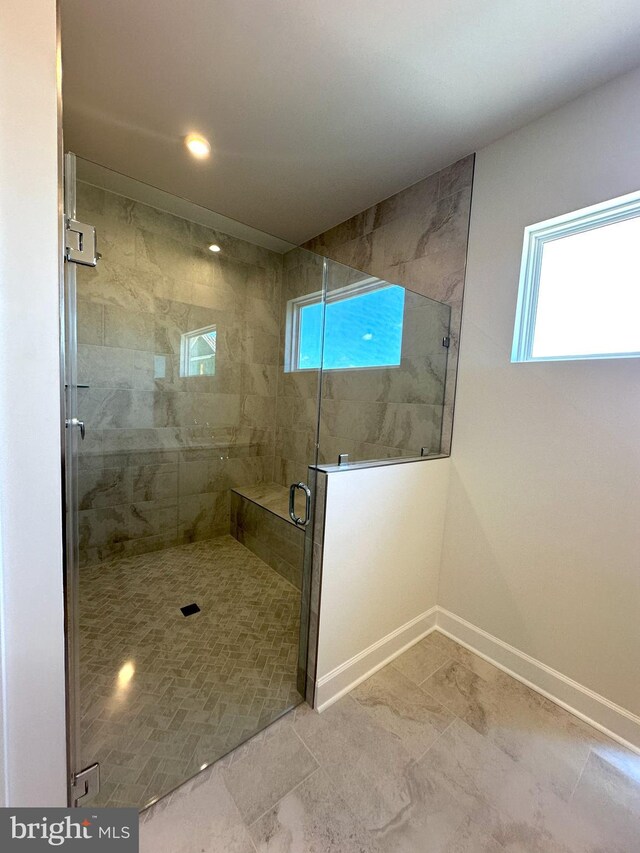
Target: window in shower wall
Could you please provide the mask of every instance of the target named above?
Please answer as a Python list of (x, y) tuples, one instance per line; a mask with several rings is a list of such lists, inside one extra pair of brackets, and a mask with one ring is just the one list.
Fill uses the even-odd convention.
[(326, 317), (323, 344), (319, 445), (320, 463), (335, 464), (340, 454), (348, 454), (350, 463), (440, 453), (450, 314), (450, 307), (395, 284), (378, 279), (333, 261), (326, 261)]
[(404, 314), (404, 288), (373, 278), (334, 290), (323, 305), (321, 293), (290, 300), (287, 313), (287, 345), (286, 370), (291, 371), (312, 369), (335, 370), (399, 366), (401, 362)]
[(212, 325), (204, 328), (182, 334), (181, 339), (180, 366), (180, 376), (184, 377), (203, 376), (211, 376), (215, 374), (216, 345), (217, 345), (216, 326)]

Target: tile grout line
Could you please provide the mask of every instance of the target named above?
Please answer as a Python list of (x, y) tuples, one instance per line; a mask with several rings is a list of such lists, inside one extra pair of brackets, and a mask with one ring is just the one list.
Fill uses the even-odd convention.
[(312, 758), (317, 764), (318, 768), (322, 767), (322, 763), (318, 759), (295, 728), (295, 721), (292, 726), (293, 732)]
[(309, 773), (295, 785), (279, 798), (270, 806), (249, 824), (243, 819), (243, 823), (249, 828), (253, 826), (266, 815), (280, 804), (284, 799), (295, 791), (315, 774), (322, 770), (322, 769), (319, 765)]
[(424, 683), (446, 665), (453, 661), (457, 660), (452, 657), (448, 657), (443, 663), (438, 665), (430, 674), (425, 677), (422, 681), (418, 682), (402, 671), (396, 664), (396, 663), (401, 657), (411, 651), (415, 646), (409, 649), (401, 655), (390, 662), (388, 665), (404, 676), (409, 681), (416, 686), (421, 688)]
[(217, 775), (219, 780), (222, 784), (225, 791), (226, 791), (229, 798), (240, 822), (243, 827), (253, 849), (257, 852), (257, 848), (249, 830), (249, 826), (242, 815), (233, 795), (227, 786), (224, 773), (219, 771)]
[(577, 779), (571, 791), (571, 793), (566, 803), (572, 804), (575, 793), (583, 776), (586, 769), (588, 763), (593, 751), (593, 747), (590, 747), (588, 751), (587, 755)]
[[(503, 754), (507, 756), (519, 767), (529, 773), (533, 773), (528, 767), (512, 757), (509, 753), (485, 734), (478, 732), (484, 739)], [(480, 675), (455, 658), (450, 658), (447, 662), (440, 667), (430, 676), (418, 686), (422, 686), (430, 678), (450, 663), (453, 662), (467, 671), (471, 673), (485, 682), (486, 680)], [(445, 701), (438, 700), (442, 705), (453, 714), (453, 718), (446, 728), (442, 731), (443, 735), (457, 719), (471, 728), (475, 729), (464, 717), (457, 714)], [(592, 751), (590, 747), (587, 757), (569, 798), (566, 802), (570, 803), (582, 776)], [(439, 737), (425, 752), (419, 760), (421, 760), (437, 742)], [(545, 782), (545, 787), (552, 792), (554, 791), (553, 787)], [(426, 691), (427, 695), (432, 695)], [(561, 799), (560, 795), (556, 795)]]
[(243, 825), (244, 825), (246, 834), (249, 839), (252, 849), (257, 853), (258, 853), (258, 849), (251, 833), (249, 827), (246, 823), (241, 817)]
[[(324, 773), (329, 781), (333, 781), (328, 771), (317, 758), (306, 743), (300, 734), (293, 728), (294, 733), (298, 738), (318, 765), (316, 769), (287, 793), (291, 793), (318, 772)], [(355, 812), (347, 798), (339, 791), (339, 796), (352, 819), (358, 824), (362, 824), (367, 832), (370, 832)], [(353, 700), (354, 704), (359, 704)], [(283, 797), (278, 802), (285, 798)]]
[(450, 656), (443, 664), (439, 666), (417, 686), (421, 687), (431, 678), (439, 672), (445, 667), (453, 663), (461, 667), (483, 681), (483, 682), (487, 681), (485, 678), (471, 669), (464, 663), (455, 657)]
[[(452, 663), (459, 663), (455, 658), (449, 657), (444, 663), (440, 665), (427, 677), (416, 685), (430, 695), (432, 694), (422, 686), (430, 679), (443, 669), (448, 666)], [(462, 664), (459, 664), (466, 669), (469, 669)], [(441, 704), (446, 704), (442, 702)]]
[(424, 759), (424, 758), (429, 752), (440, 740), (447, 731), (448, 731), (458, 718), (455, 714), (452, 713), (452, 718), (444, 729), (440, 732), (434, 740), (427, 748), (414, 762), (418, 763)]

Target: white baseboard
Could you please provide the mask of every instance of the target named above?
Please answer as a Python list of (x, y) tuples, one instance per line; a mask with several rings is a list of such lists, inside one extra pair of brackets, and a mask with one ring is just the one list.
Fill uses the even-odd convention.
[(386, 636), (319, 679), (316, 686), (316, 709), (321, 712), (370, 676), (437, 628), (441, 632), (566, 710), (635, 752), (640, 753), (640, 718), (632, 713), (530, 656), (441, 607), (433, 607)]
[(434, 630), (436, 626), (437, 607), (433, 607), (389, 634), (319, 679), (316, 685), (315, 698), (315, 708), (321, 712), (389, 662)]
[(640, 754), (640, 718), (632, 713), (530, 656), (522, 652), (443, 608), (437, 607), (437, 629), (473, 652), (566, 710), (632, 750)]

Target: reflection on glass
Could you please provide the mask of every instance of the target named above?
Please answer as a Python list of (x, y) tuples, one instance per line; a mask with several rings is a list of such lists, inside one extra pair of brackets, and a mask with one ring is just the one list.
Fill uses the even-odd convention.
[(126, 702), (132, 685), (132, 680), (135, 673), (135, 666), (133, 661), (129, 660), (119, 669), (117, 677), (114, 691), (111, 697), (111, 705), (114, 708)]

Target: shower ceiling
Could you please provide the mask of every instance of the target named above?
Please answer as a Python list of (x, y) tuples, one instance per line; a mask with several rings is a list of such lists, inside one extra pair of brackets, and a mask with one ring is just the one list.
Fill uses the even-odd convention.
[[(78, 154), (285, 239), (299, 243), (602, 82), (640, 63), (640, 2), (634, 0), (440, 0), (321, 0), (108, 0), (62, 0), (65, 146)], [(196, 130), (213, 144), (208, 160), (195, 162), (184, 149), (183, 137)]]

